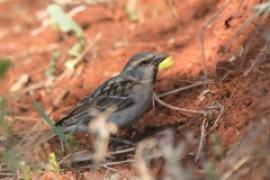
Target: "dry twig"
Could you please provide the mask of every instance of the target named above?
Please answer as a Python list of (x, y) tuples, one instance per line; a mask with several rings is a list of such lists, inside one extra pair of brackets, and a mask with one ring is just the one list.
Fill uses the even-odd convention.
[(222, 115), (223, 115), (224, 111), (224, 106), (221, 104), (217, 102), (216, 105), (216, 106), (209, 107), (209, 109), (217, 109), (218, 108), (220, 112), (219, 113), (214, 123), (214, 124), (210, 129), (208, 133), (209, 134), (215, 129), (218, 127), (218, 124), (220, 120)]
[(158, 95), (159, 98), (170, 95), (181, 92), (182, 91), (193, 88), (199, 86), (205, 85), (205, 83), (214, 83), (213, 81), (209, 81), (207, 82), (197, 82), (193, 84), (185, 86), (186, 87), (181, 87), (167, 92), (162, 94)]
[(160, 104), (170, 109), (182, 112), (186, 112), (191, 113), (200, 114), (205, 116), (206, 115), (206, 111), (195, 110), (189, 109), (181, 108), (174, 106), (168, 104), (163, 101), (157, 96), (155, 92), (153, 94), (154, 101), (155, 100)]
[(209, 119), (205, 118), (202, 123), (201, 128), (201, 132), (199, 145), (197, 153), (195, 160), (195, 164), (197, 164), (201, 158), (202, 157), (202, 153), (204, 148), (204, 144), (206, 135), (206, 131), (208, 123), (207, 124), (208, 120)]
[(254, 69), (257, 64), (262, 62), (266, 60), (267, 56), (266, 56), (268, 53), (269, 49), (269, 45), (267, 43), (261, 50), (259, 54), (255, 60), (253, 62), (249, 68), (244, 72), (243, 76), (245, 77)]

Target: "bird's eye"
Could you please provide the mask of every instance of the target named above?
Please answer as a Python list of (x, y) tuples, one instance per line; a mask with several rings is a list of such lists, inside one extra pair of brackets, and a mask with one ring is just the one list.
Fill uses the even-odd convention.
[(145, 65), (149, 64), (149, 61), (145, 60), (146, 61), (143, 61), (139, 64), (141, 65)]

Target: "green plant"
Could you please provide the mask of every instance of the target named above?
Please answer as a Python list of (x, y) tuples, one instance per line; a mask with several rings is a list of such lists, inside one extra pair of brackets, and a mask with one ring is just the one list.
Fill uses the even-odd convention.
[(61, 53), (60, 51), (57, 51), (53, 52), (51, 57), (49, 69), (48, 67), (45, 71), (45, 75), (48, 77), (50, 77), (54, 75), (56, 68), (56, 61), (57, 61), (61, 54)]
[(0, 58), (0, 78), (2, 78), (5, 74), (9, 68), (11, 64), (11, 62), (9, 58)]

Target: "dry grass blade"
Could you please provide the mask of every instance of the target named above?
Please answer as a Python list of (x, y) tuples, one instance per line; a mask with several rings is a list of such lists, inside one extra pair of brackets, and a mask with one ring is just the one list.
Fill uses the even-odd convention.
[[(93, 152), (84, 150), (86, 151), (80, 151), (72, 154), (72, 153), (69, 154), (62, 159), (59, 163), (60, 164), (68, 165), (72, 163), (80, 162), (84, 162), (93, 160)], [(115, 155), (123, 154), (136, 151), (135, 150), (135, 148), (127, 148), (129, 149), (125, 149), (111, 152), (106, 153), (106, 157), (109, 157)]]
[(135, 148), (127, 148), (129, 149), (117, 150), (119, 151), (108, 152), (108, 155), (113, 155), (126, 153), (130, 152), (134, 152), (135, 150)]
[(222, 175), (220, 178), (220, 180), (226, 180), (230, 178), (234, 172), (235, 172), (240, 168), (246, 163), (250, 160), (251, 157), (247, 156), (248, 157), (245, 157), (241, 159), (237, 162), (235, 163), (231, 169), (232, 170), (230, 170)]
[[(99, 164), (99, 167), (106, 166), (115, 166), (123, 164), (132, 163), (136, 162), (136, 160), (134, 159), (126, 159), (128, 160), (118, 161), (110, 162), (106, 162)], [(87, 165), (85, 166), (81, 166), (77, 168), (74, 169), (82, 170), (86, 169), (97, 168), (97, 166), (95, 165)], [(63, 171), (67, 169), (62, 169)]]
[(107, 165), (105, 165), (101, 166), (110, 171), (112, 171), (122, 175), (126, 175), (124, 173), (114, 168), (110, 167)]
[(11, 97), (26, 93), (40, 89), (41, 89), (45, 87), (48, 85), (48, 81), (50, 80), (43, 80), (45, 81), (41, 81), (37, 83), (35, 83), (18, 91), (14, 92), (10, 95)]
[(169, 9), (172, 16), (175, 21), (176, 24), (180, 23), (179, 22), (179, 18), (177, 13), (177, 9), (175, 7), (175, 0), (164, 0)]
[(22, 59), (27, 57), (33, 54), (46, 53), (51, 52), (55, 50), (58, 50), (59, 48), (59, 44), (55, 43), (51, 44), (49, 44), (45, 47), (38, 47), (36, 46), (27, 48), (27, 49), (22, 52), (15, 53), (12, 57), (14, 57), (11, 59)]
[(148, 167), (148, 163), (146, 159), (145, 158), (151, 154), (151, 155), (156, 154), (155, 152), (157, 149), (157, 142), (153, 139), (149, 139), (142, 141), (138, 146), (135, 155), (135, 157), (136, 161), (134, 165), (135, 165), (136, 169), (138, 169), (139, 173), (140, 173), (141, 179), (148, 180), (154, 180), (154, 177), (152, 176)]
[(256, 58), (252, 63), (250, 67), (244, 72), (243, 76), (246, 77), (255, 67), (256, 66), (260, 63), (264, 62), (267, 58), (267, 56), (269, 53), (268, 54), (269, 49), (269, 45), (268, 44), (264, 46), (261, 50), (259, 54)]
[(83, 58), (89, 51), (90, 50), (91, 50), (96, 43), (101, 39), (102, 35), (102, 33), (98, 33), (95, 37), (94, 39), (84, 50), (77, 58), (81, 60), (82, 58), (83, 60)]
[(136, 161), (135, 159), (129, 159), (121, 161), (109, 162), (104, 163), (101, 165), (113, 166), (114, 165), (118, 165), (126, 163), (132, 163)]
[(111, 122), (107, 122), (107, 119), (110, 115), (112, 113), (116, 110), (115, 109), (114, 107), (110, 108), (109, 108), (107, 112), (101, 113), (92, 121), (91, 122), (89, 126), (90, 132), (96, 133), (95, 146), (95, 152), (93, 155), (94, 160), (96, 164), (100, 164), (106, 157), (108, 148), (109, 140), (109, 138), (111, 134), (115, 134), (118, 130), (118, 128), (115, 124)]
[(86, 48), (74, 59), (71, 59), (65, 62), (65, 66), (66, 68), (64, 72), (57, 78), (56, 83), (60, 81), (65, 78), (70, 77), (76, 72), (74, 71), (78, 65), (80, 63), (84, 60), (83, 59), (87, 54), (101, 38), (102, 37), (102, 33), (98, 33), (90, 44), (88, 44)]
[(183, 167), (181, 163), (181, 161), (185, 155), (186, 149), (186, 143), (184, 142), (180, 142), (175, 145), (174, 143), (175, 141), (174, 134), (175, 134), (173, 130), (171, 129), (167, 129), (160, 132), (156, 135), (156, 137), (162, 156), (164, 160), (164, 165), (162, 169), (163, 171), (163, 179), (168, 180), (188, 180), (190, 176), (187, 174)]

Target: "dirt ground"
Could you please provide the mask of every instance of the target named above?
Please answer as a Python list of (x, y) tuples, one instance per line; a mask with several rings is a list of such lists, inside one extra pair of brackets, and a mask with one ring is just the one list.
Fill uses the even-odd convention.
[[(252, 8), (262, 0), (193, 0), (185, 1), (163, 0), (138, 0), (135, 8), (138, 16), (138, 21), (134, 22), (129, 18), (125, 10), (127, 1), (111, 1), (89, 5), (82, 2), (65, 4), (65, 11), (70, 12), (82, 4), (85, 9), (75, 14), (72, 18), (84, 29), (84, 36), (90, 49), (84, 57), (82, 62), (71, 75), (65, 75), (65, 69), (64, 64), (68, 57), (68, 50), (75, 43), (75, 38), (55, 30), (49, 25), (44, 25), (46, 8), (52, 1), (14, 0), (8, 0), (0, 3), (0, 56), (12, 58), (12, 65), (5, 77), (1, 82), (0, 93), (7, 100), (10, 112), (7, 119), (15, 122), (12, 130), (16, 133), (26, 132), (41, 120), (33, 105), (33, 100), (39, 102), (51, 118), (56, 120), (63, 116), (65, 112), (104, 81), (116, 75), (123, 67), (130, 56), (137, 52), (147, 50), (166, 53), (173, 57), (174, 65), (170, 68), (159, 72), (154, 92), (161, 94), (171, 90), (206, 80), (212, 82), (202, 86), (198, 86), (161, 98), (167, 103), (173, 106), (196, 110), (203, 110), (211, 112), (211, 117), (207, 118), (209, 134), (205, 139), (203, 155), (195, 166), (194, 161), (199, 146), (202, 126), (206, 118), (200, 114), (184, 113), (163, 106), (158, 103), (133, 125), (120, 131), (117, 136), (137, 142), (169, 128), (173, 130), (175, 143), (186, 140), (188, 134), (192, 134), (188, 151), (183, 158), (182, 168), (192, 166), (194, 170), (194, 179), (207, 179), (205, 171), (205, 162), (214, 162), (214, 169), (220, 173), (218, 177), (226, 177), (226, 172), (234, 168), (229, 158), (241, 158), (237, 153), (230, 153), (233, 149), (237, 149), (239, 143), (243, 142), (252, 129), (254, 123), (262, 124), (261, 119), (267, 124), (267, 119), (270, 105), (269, 66), (267, 47), (269, 39), (268, 18), (262, 22), (256, 15)], [(82, 169), (78, 168), (70, 169), (60, 173), (45, 172), (38, 175), (44, 179), (130, 179), (134, 176), (139, 174), (131, 163), (121, 163), (108, 168), (95, 169), (91, 168)], [(269, 167), (269, 151), (267, 158), (262, 162), (263, 156), (258, 159), (249, 159), (235, 170), (227, 179), (266, 179), (270, 177), (267, 167)], [(52, 53), (55, 49), (61, 51), (60, 57), (57, 61), (55, 74), (53, 82), (48, 84), (48, 79), (44, 73), (49, 66)], [(30, 79), (26, 86), (14, 93), (9, 90), (23, 74), (28, 74)], [(152, 165), (151, 172), (158, 179), (162, 179), (164, 162), (160, 159)], [(213, 139), (211, 133), (218, 138), (223, 151), (222, 155), (217, 155), (213, 147)], [(78, 135), (77, 140), (81, 143), (81, 148), (90, 146), (87, 135)], [(118, 156), (118, 160), (124, 160), (135, 154), (134, 152), (127, 155)], [(54, 140), (51, 144), (56, 152), (58, 147), (58, 141)], [(44, 124), (39, 130), (42, 131), (48, 127)], [(218, 118), (218, 124), (214, 128), (214, 123)], [(262, 140), (260, 146), (266, 142)], [(250, 165), (253, 160), (254, 164)]]

